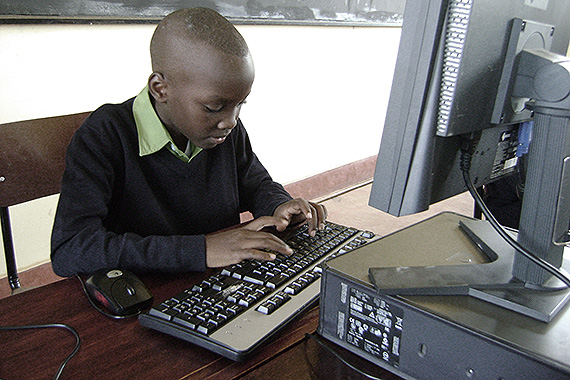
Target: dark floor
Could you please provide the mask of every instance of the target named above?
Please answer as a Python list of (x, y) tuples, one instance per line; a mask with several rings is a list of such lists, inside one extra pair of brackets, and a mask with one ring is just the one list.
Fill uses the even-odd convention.
[[(368, 199), (371, 185), (368, 184), (354, 189), (340, 195), (325, 197), (322, 203), (326, 205), (328, 212), (328, 219), (334, 222), (373, 232), (379, 235), (385, 235), (433, 215), (443, 211), (453, 211), (470, 217), (473, 213), (473, 201), (469, 194), (464, 193), (435, 205), (428, 211), (409, 216), (399, 217), (394, 217), (368, 206)], [(20, 273), (20, 281), (23, 288), (35, 287), (44, 285), (61, 279), (51, 271), (51, 265), (47, 263)], [(10, 295), (10, 289), (6, 278), (1, 278), (0, 283), (0, 299)]]

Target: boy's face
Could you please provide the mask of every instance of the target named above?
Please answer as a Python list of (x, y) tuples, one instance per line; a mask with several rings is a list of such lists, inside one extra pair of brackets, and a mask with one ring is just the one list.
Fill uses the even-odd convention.
[(154, 73), (149, 80), (150, 91), (155, 100), (156, 111), (175, 141), (183, 136), (200, 148), (209, 149), (221, 144), (236, 125), (241, 108), (250, 92), (254, 78), (254, 69), (251, 56), (240, 58), (225, 54), (204, 44), (195, 44), (192, 50), (171, 58), (176, 60), (174, 69), (167, 73), (162, 74)]

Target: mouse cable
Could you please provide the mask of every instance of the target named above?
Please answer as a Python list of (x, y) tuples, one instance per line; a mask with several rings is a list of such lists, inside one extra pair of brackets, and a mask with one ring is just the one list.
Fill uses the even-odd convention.
[(314, 340), (322, 347), (326, 349), (344, 364), (358, 373), (370, 379), (375, 380), (386, 380), (382, 378), (377, 377), (362, 370), (358, 368), (354, 365), (349, 362), (345, 359), (334, 349), (325, 344), (319, 336), (312, 334), (306, 333), (305, 336)]
[(67, 330), (73, 334), (76, 340), (76, 344), (72, 352), (68, 356), (61, 364), (55, 376), (54, 375), (54, 380), (58, 380), (60, 377), (66, 365), (78, 351), (80, 347), (81, 343), (81, 339), (79, 335), (76, 330), (72, 327), (68, 325), (59, 323), (52, 324), (27, 325), (17, 326), (0, 326), (0, 331), (28, 330), (35, 329), (60, 328)]
[(84, 282), (82, 278), (78, 275), (76, 275), (77, 278), (81, 284), (83, 291), (87, 298), (90, 304), (100, 313), (110, 318), (119, 320), (120, 319), (125, 319), (132, 318), (137, 316), (142, 312), (140, 311), (136, 312), (136, 313), (125, 315), (114, 315), (107, 312), (98, 306), (92, 298), (88, 292)]

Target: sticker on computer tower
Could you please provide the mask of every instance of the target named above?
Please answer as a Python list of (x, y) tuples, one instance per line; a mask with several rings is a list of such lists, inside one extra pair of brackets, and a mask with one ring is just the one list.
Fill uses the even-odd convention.
[(372, 296), (356, 289), (351, 288), (350, 293), (349, 312), (346, 330), (346, 342), (353, 345), (374, 356), (380, 358), (396, 368), (399, 364), (400, 352), (400, 342), (402, 333), (403, 311), (401, 308), (389, 304), (384, 300)]

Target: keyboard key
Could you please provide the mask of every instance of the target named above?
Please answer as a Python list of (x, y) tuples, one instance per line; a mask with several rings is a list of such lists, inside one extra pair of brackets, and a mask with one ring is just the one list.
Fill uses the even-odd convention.
[(184, 291), (173, 297), (170, 299), (176, 302), (182, 302), (186, 300), (190, 297), (191, 293), (192, 292), (186, 291)]
[(256, 310), (264, 314), (268, 315), (274, 312), (274, 311), (292, 298), (289, 295), (283, 292), (279, 292), (271, 297), (270, 299), (264, 302), (257, 307)]
[(279, 293), (275, 295), (270, 299), (278, 305), (276, 306), (280, 306), (284, 303), (291, 299), (291, 297), (287, 294), (284, 292), (279, 292)]
[(251, 306), (258, 301), (258, 297), (257, 297), (252, 294), (251, 294), (239, 300), (238, 304), (247, 307)]
[(276, 304), (270, 301), (266, 301), (260, 305), (256, 310), (264, 314), (268, 315), (272, 313), (277, 307)]
[(282, 273), (281, 274), (274, 276), (270, 279), (267, 281), (265, 285), (270, 288), (275, 289), (287, 281), (290, 277), (289, 275)]
[(205, 311), (199, 314), (195, 317), (202, 321), (207, 321), (212, 317), (213, 317), (212, 313), (210, 313)]
[(174, 315), (178, 314), (178, 312), (177, 311), (173, 309), (163, 305), (159, 305), (150, 309), (149, 314), (160, 318), (166, 320), (171, 320)]
[(196, 329), (196, 328), (202, 321), (194, 316), (187, 314), (180, 314), (173, 318), (173, 322), (194, 330)]
[(199, 293), (205, 290), (210, 288), (210, 284), (207, 284), (201, 283), (193, 286), (192, 291), (195, 292), (199, 292)]
[(226, 311), (234, 316), (239, 315), (245, 308), (242, 306), (238, 304), (234, 304), (226, 309)]
[(274, 276), (266, 273), (260, 273), (259, 271), (255, 270), (248, 274), (243, 276), (243, 280), (246, 281), (256, 284), (263, 285), (270, 279)]
[(285, 286), (284, 292), (288, 294), (295, 295), (299, 293), (302, 289), (301, 285), (296, 282), (293, 282), (286, 287)]
[(232, 294), (227, 297), (227, 300), (234, 303), (239, 303), (240, 300), (245, 297), (245, 294), (243, 292), (239, 291), (236, 292)]
[(229, 276), (220, 276), (219, 280), (212, 285), (212, 289), (219, 291), (225, 289), (229, 288), (230, 286), (234, 285), (239, 282), (239, 280), (233, 277)]
[(258, 265), (258, 264), (252, 261), (245, 261), (243, 262), (235, 265), (235, 269), (232, 274), (232, 276), (236, 278), (241, 279), (243, 278), (243, 276), (247, 275), (255, 269)]
[(217, 326), (214, 324), (210, 322), (206, 322), (206, 323), (201, 324), (197, 327), (197, 331), (201, 333), (206, 335), (210, 334), (217, 329)]

